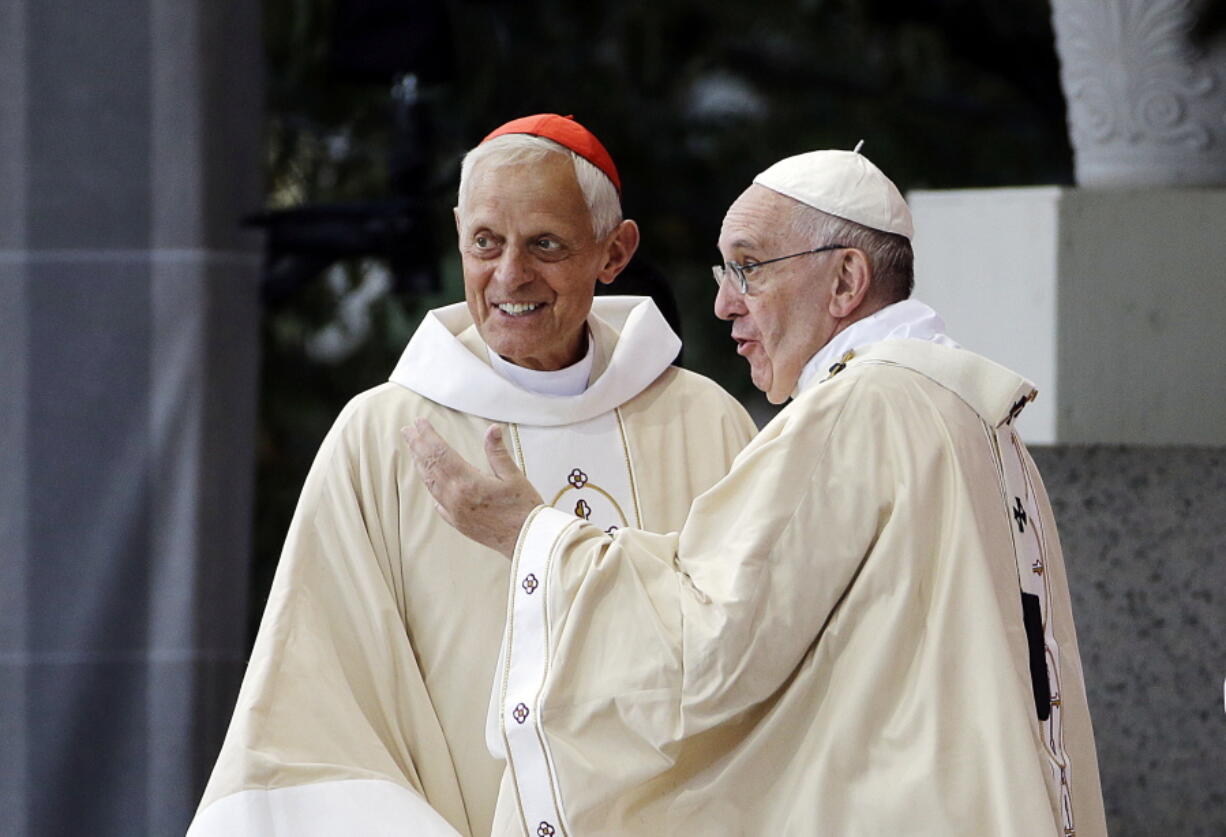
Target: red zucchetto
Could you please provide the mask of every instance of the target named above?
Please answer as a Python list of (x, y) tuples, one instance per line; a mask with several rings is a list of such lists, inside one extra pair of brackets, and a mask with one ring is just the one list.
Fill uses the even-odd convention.
[(512, 120), (497, 128), (483, 139), (482, 143), (506, 134), (527, 134), (549, 139), (567, 148), (592, 163), (608, 177), (620, 195), (621, 185), (617, 170), (609, 153), (596, 136), (569, 115), (565, 116), (554, 114), (537, 114)]

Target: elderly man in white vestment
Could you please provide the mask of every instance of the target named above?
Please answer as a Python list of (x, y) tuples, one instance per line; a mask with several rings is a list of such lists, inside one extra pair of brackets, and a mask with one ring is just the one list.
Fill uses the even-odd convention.
[(720, 235), (715, 314), (726, 321), (757, 386), (776, 404), (793, 399), (737, 458), (728, 476), (696, 500), (684, 525), (667, 535), (628, 527), (610, 534), (538, 502), (495, 437), (488, 448), (494, 478), (468, 467), (423, 421), (404, 431), (425, 480), (453, 525), (512, 558), (508, 618), (487, 735), (510, 764), (495, 820), (495, 835), (669, 834), (1020, 837), (1106, 834), (1097, 763), (1060, 546), (1043, 484), (1014, 424), (1036, 389), (1016, 374), (955, 345), (932, 310), (912, 299), (912, 217), (894, 183), (857, 152), (816, 151), (783, 160), (760, 174), (727, 212)]
[(486, 750), (484, 726), (506, 607), (508, 567), (495, 553), (462, 537), (438, 518), (397, 432), (401, 426), (426, 417), (468, 456), (479, 455), (487, 427), (503, 428), (531, 488), (564, 513), (611, 533), (623, 527), (669, 530), (681, 526), (693, 498), (718, 482), (755, 429), (741, 406), (711, 381), (670, 365), (681, 344), (650, 299), (593, 296), (595, 282), (612, 282), (639, 243), (636, 225), (621, 217), (618, 171), (596, 138), (570, 118), (542, 114), (505, 124), (465, 157), (456, 214), (467, 301), (428, 313), (387, 383), (357, 396), (343, 411), (324, 442), (303, 488), (227, 738), (190, 832), (193, 837), (366, 835), (489, 835), (504, 763)]

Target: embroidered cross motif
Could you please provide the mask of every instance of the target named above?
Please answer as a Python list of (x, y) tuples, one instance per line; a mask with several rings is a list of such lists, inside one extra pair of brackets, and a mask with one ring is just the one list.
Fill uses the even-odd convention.
[(1011, 407), (1005, 423), (1012, 423), (1017, 417), (1025, 406), (1028, 400), (1027, 396), (1023, 396)]
[(832, 377), (845, 369), (848, 362), (854, 358), (855, 354), (854, 350), (849, 350), (841, 357), (839, 361), (832, 365), (828, 370), (828, 376)]
[(570, 485), (577, 489), (583, 488), (588, 481), (588, 477), (580, 468), (575, 468), (569, 473), (567, 480)]
[(1041, 576), (1044, 572), (1044, 568), (1042, 563), (1040, 559), (1035, 559), (1032, 565), (1032, 572), (1036, 574)]
[(1020, 533), (1024, 533), (1026, 524), (1028, 521), (1028, 516), (1022, 505), (1021, 497), (1015, 497), (1016, 504), (1012, 512), (1013, 516), (1017, 523)]
[(523, 580), (521, 585), (522, 587), (528, 595), (532, 595), (539, 586), (538, 580), (533, 573), (529, 573)]
[(522, 725), (526, 720), (529, 714), (528, 706), (521, 702), (514, 709), (512, 714), (517, 723)]
[(1032, 390), (1027, 394), (1022, 396), (1017, 400), (1011, 408), (1005, 421), (1006, 424), (1011, 424), (1018, 416), (1027, 403), (1034, 401), (1037, 396), (1037, 390)]
[(592, 512), (590, 505), (585, 500), (581, 499), (576, 503), (574, 511), (576, 516), (585, 520), (589, 520)]
[(538, 837), (553, 837), (555, 830), (551, 824), (543, 820), (538, 826), (536, 833), (537, 833)]

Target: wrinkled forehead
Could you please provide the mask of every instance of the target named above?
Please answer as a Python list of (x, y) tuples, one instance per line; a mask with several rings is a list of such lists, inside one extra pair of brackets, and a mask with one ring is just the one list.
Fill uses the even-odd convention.
[(465, 189), (461, 192), (458, 210), (462, 216), (475, 216), (490, 212), (512, 211), (519, 214), (561, 216), (586, 224), (589, 220), (589, 211), (575, 176), (571, 159), (560, 155), (548, 155), (543, 157), (524, 161), (484, 160), (474, 165)]
[[(561, 154), (547, 153), (535, 155), (497, 156), (481, 158), (474, 161), (468, 179), (469, 192), (475, 194), (478, 189), (483, 192), (497, 194), (519, 191), (538, 184), (547, 184), (554, 190), (578, 186), (571, 159)], [(461, 200), (466, 196), (461, 192)]]
[(732, 203), (725, 215), (721, 228), (718, 244), (720, 251), (726, 254), (739, 251), (756, 252), (766, 250), (784, 243), (792, 236), (792, 217), (794, 201), (758, 184), (753, 184)]
[(566, 169), (573, 173), (572, 154), (552, 143), (547, 144), (542, 140), (540, 144), (530, 146), (500, 145), (500, 141), (516, 139), (509, 137), (494, 140), (469, 152), (470, 175), (474, 177), (485, 176), (495, 176), (500, 172), (507, 169), (524, 169), (530, 171), (548, 171)]

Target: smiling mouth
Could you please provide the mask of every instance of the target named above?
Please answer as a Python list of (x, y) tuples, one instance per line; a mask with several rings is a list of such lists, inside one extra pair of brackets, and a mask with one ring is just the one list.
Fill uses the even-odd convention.
[(523, 316), (543, 307), (544, 303), (500, 303), (495, 306), (497, 309), (510, 316)]

